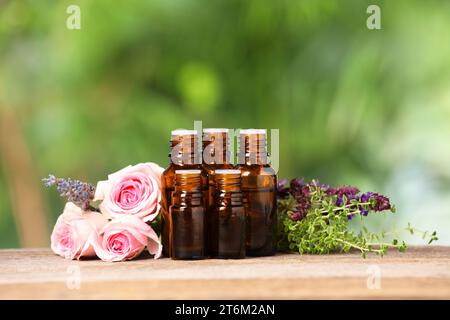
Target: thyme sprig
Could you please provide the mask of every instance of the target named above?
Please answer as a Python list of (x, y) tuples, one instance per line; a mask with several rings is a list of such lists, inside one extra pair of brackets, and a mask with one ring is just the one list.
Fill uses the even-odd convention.
[[(396, 238), (388, 241), (394, 233), (390, 232), (383, 232), (377, 233), (371, 232), (364, 226), (363, 219), (370, 212), (390, 211), (395, 213), (395, 207), (391, 205), (388, 198), (377, 193), (370, 192), (361, 194), (357, 188), (351, 187), (331, 188), (314, 180), (307, 184), (301, 179), (293, 179), (288, 187), (284, 186), (285, 182), (280, 183), (278, 195), (278, 206), (279, 228), (278, 246), (280, 250), (296, 251), (302, 254), (326, 254), (336, 252), (348, 252), (353, 249), (360, 251), (363, 257), (372, 252), (382, 256), (386, 253), (388, 249), (393, 248), (403, 252), (407, 250), (407, 243)], [(406, 230), (413, 234), (419, 234), (430, 243), (437, 240), (436, 232), (421, 231), (408, 224)], [(349, 221), (356, 216), (360, 217), (362, 225), (359, 232), (351, 230)]]

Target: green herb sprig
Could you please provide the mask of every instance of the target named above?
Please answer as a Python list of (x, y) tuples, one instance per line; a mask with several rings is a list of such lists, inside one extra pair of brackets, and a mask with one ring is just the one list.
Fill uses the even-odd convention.
[[(372, 233), (364, 225), (364, 217), (370, 212), (388, 210), (395, 213), (395, 207), (391, 205), (388, 198), (377, 193), (371, 193), (359, 194), (359, 190), (353, 187), (331, 188), (321, 184), (314, 180), (307, 184), (301, 179), (293, 179), (289, 187), (284, 187), (284, 182), (279, 186), (278, 199), (278, 216), (279, 227), (278, 246), (280, 250), (296, 251), (302, 254), (327, 254), (335, 252), (348, 252), (353, 249), (359, 250), (364, 258), (370, 252), (383, 256), (391, 248), (404, 252), (408, 247), (406, 243), (396, 238), (388, 241), (387, 239), (392, 237), (393, 232)], [(406, 230), (413, 234), (418, 233), (430, 243), (438, 239), (435, 231), (431, 233), (425, 231), (421, 231), (408, 224)], [(361, 227), (359, 231), (353, 231), (350, 227), (350, 220), (358, 216), (361, 220)]]

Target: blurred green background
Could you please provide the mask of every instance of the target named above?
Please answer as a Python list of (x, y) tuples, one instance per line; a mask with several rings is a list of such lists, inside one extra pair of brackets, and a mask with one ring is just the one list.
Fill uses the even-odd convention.
[[(450, 41), (450, 1), (279, 0), (275, 1), (199, 0), (96, 1), (0, 0), (0, 247), (40, 246), (49, 244), (48, 235), (64, 204), (54, 190), (44, 190), (38, 180), (49, 173), (95, 182), (129, 164), (152, 161), (166, 167), (170, 130), (178, 128), (193, 128), (193, 120), (203, 120), (203, 127), (256, 128), (280, 128), (280, 178), (302, 176), (337, 185), (348, 184), (388, 194), (399, 210), (396, 214), (374, 215), (367, 218), (372, 228), (401, 227), (410, 221), (421, 229), (438, 230), (439, 244), (450, 244)], [(369, 30), (366, 26), (368, 4), (378, 4), (381, 9), (381, 30)], [(66, 8), (72, 4), (81, 7), (81, 30), (68, 30)], [(420, 239), (405, 237), (415, 243), (421, 243)]]

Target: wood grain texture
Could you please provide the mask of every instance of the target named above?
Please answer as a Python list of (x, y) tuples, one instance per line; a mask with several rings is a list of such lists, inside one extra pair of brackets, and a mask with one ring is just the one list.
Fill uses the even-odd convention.
[[(108, 263), (97, 260), (81, 261), (68, 261), (55, 255), (47, 249), (0, 250), (0, 299), (7, 299), (318, 299), (366, 299), (427, 298), (450, 299), (450, 247), (431, 246), (427, 247), (411, 247), (407, 253), (390, 252), (384, 257), (370, 256), (363, 260), (358, 253), (318, 256), (291, 254), (281, 254), (273, 257), (251, 258), (240, 260), (227, 260), (175, 261), (165, 258), (157, 260), (146, 258), (121, 263)], [(376, 283), (371, 281), (378, 271), (380, 275), (380, 288), (369, 288), (367, 284)], [(77, 283), (74, 277), (79, 272), (80, 276), (79, 289), (75, 288)]]

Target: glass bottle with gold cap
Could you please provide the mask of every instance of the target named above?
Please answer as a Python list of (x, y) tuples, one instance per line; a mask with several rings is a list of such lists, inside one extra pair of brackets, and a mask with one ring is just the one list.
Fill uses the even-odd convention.
[(241, 175), (242, 179), (241, 186), (246, 217), (246, 254), (250, 256), (262, 256), (273, 255), (276, 250), (275, 246), (277, 221), (276, 214), (277, 209), (276, 204), (277, 177), (275, 172), (268, 163), (267, 140), (267, 131), (264, 129), (247, 129), (240, 130), (238, 142), (239, 146), (238, 159), (238, 167), (241, 171)]
[(200, 259), (205, 258), (205, 232), (206, 228), (205, 221), (205, 209), (203, 204), (202, 183), (202, 174), (201, 170), (175, 170), (175, 177), (174, 190), (172, 194), (171, 205), (169, 209), (170, 238), (171, 252), (171, 259)]
[(200, 151), (198, 148), (198, 132), (195, 130), (175, 130), (171, 132), (170, 151), (169, 155), (170, 163), (169, 165), (162, 174), (161, 181), (162, 186), (161, 209), (161, 218), (163, 254), (170, 257), (170, 237), (169, 214), (169, 207), (171, 204), (171, 197), (174, 190), (175, 170), (192, 169), (201, 170), (202, 189), (207, 191), (208, 181), (207, 172), (202, 168)]

